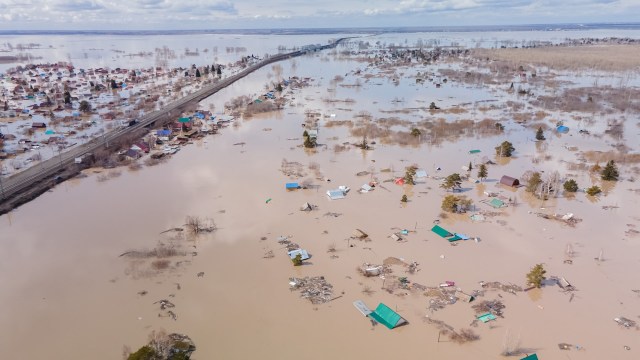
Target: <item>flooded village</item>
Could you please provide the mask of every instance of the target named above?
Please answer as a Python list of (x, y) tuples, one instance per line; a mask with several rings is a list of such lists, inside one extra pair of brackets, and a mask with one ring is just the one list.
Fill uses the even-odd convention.
[[(37, 63), (3, 63), (0, 123), (2, 181), (111, 132), (126, 130), (141, 117), (277, 53), (304, 50), (304, 54), (264, 66), (208, 98), (167, 115), (167, 120), (136, 131), (68, 165), (74, 176), (0, 217), (0, 300), (9, 310), (0, 315), (0, 345), (11, 358), (144, 358), (142, 352), (154, 349), (194, 359), (300, 358), (362, 358), (413, 357), (505, 359), (636, 359), (640, 314), (640, 287), (637, 274), (640, 231), (637, 177), (640, 173), (640, 81), (636, 59), (640, 56), (639, 30), (591, 33), (587, 31), (546, 32), (342, 34), (301, 36), (294, 47), (280, 46), (281, 38), (238, 41), (269, 42), (270, 55), (239, 43), (245, 49), (216, 60), (207, 38), (198, 39), (200, 57), (179, 59), (178, 49), (150, 43), (158, 51), (134, 68), (124, 58), (113, 58), (117, 66), (80, 66), (71, 61), (48, 61), (44, 51)], [(317, 50), (322, 45), (348, 37), (333, 49)]]

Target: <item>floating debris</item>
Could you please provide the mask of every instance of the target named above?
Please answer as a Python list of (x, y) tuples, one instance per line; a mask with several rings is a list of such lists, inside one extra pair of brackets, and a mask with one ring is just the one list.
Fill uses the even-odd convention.
[(169, 308), (174, 308), (175, 306), (174, 304), (169, 301), (165, 299), (161, 300), (153, 303), (156, 304), (160, 303), (160, 308), (161, 310), (165, 310)]
[(296, 290), (300, 291), (300, 296), (309, 300), (313, 304), (319, 304), (328, 302), (334, 299), (333, 296), (333, 286), (327, 282), (323, 276), (316, 276), (316, 277), (294, 278), (296, 277), (289, 278), (290, 291)]
[(522, 287), (518, 286), (519, 285), (510, 284), (506, 285), (499, 282), (487, 282), (481, 281), (480, 284), (482, 288), (487, 289), (495, 289), (514, 294), (517, 292), (521, 292), (523, 291)]
[(342, 215), (341, 213), (328, 212), (323, 215), (323, 216), (336, 217), (336, 218)]
[(378, 276), (385, 273), (385, 266), (381, 265), (365, 263), (364, 264), (358, 267), (357, 269), (360, 274), (366, 277), (371, 277)]
[(623, 317), (616, 317), (618, 318), (614, 318), (614, 321), (618, 323), (620, 325), (626, 328), (629, 328), (636, 327), (636, 322), (627, 318)]
[(489, 312), (497, 316), (503, 317), (503, 310), (507, 307), (499, 300), (484, 300), (479, 303), (472, 306), (472, 307), (477, 314), (485, 313)]
[(558, 346), (560, 350), (570, 350), (573, 346), (573, 345), (566, 343), (559, 343)]

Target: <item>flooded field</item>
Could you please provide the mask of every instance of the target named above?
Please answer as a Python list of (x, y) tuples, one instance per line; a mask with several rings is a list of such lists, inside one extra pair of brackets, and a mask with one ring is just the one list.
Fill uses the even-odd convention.
[[(561, 69), (503, 58), (489, 61), (477, 53), (445, 55), (427, 63), (387, 47), (364, 49), (359, 39), (334, 51), (312, 54), (262, 69), (199, 104), (203, 109), (222, 109), (238, 96), (258, 97), (270, 83), (295, 77), (308, 78), (308, 86), (281, 92), (287, 103), (282, 110), (241, 117), (217, 134), (195, 140), (163, 163), (134, 170), (127, 168), (84, 170), (85, 177), (68, 181), (0, 219), (0, 301), (8, 310), (0, 313), (0, 347), (11, 358), (75, 358), (114, 359), (145, 344), (150, 331), (164, 329), (189, 335), (197, 346), (194, 359), (292, 359), (420, 357), (496, 359), (507, 353), (518, 359), (533, 352), (546, 359), (638, 358), (637, 326), (620, 326), (612, 319), (622, 317), (640, 322), (637, 267), (640, 244), (637, 177), (640, 172), (637, 70)], [(545, 199), (527, 191), (525, 178), (538, 171), (546, 182), (556, 171), (561, 180), (574, 179), (580, 187), (576, 194), (559, 190)], [(352, 303), (361, 299), (371, 310), (383, 302), (409, 322), (391, 331), (363, 316)], [(313, 304), (290, 286), (291, 278), (322, 276), (331, 285), (326, 302)], [(523, 36), (466, 33), (433, 36), (438, 41), (485, 47), (504, 41), (521, 42)], [(441, 209), (442, 198), (449, 194), (470, 198), (474, 205), (465, 213), (449, 213)], [(495, 300), (505, 306), (495, 321), (481, 323), (473, 306)], [(367, 39), (371, 44), (427, 41), (426, 34), (387, 34)], [(540, 262), (548, 272), (544, 287), (529, 290), (525, 275)], [(619, 181), (604, 181), (593, 167), (614, 159), (620, 172)], [(188, 216), (214, 219), (216, 231), (195, 233), (187, 228)], [(286, 249), (287, 242), (296, 243), (312, 256), (300, 266), (293, 266)], [(451, 243), (430, 230), (435, 224), (472, 239)], [(427, 174), (412, 185), (396, 184), (413, 164)], [(457, 191), (442, 189), (443, 179), (456, 172), (465, 178)], [(526, 41), (564, 39), (568, 34), (526, 33)], [(497, 156), (495, 148), (507, 140), (516, 148), (512, 157)], [(384, 273), (366, 278), (358, 268), (384, 264)], [(305, 148), (303, 132), (317, 130), (317, 148)], [(348, 185), (345, 199), (329, 200), (326, 191)], [(515, 188), (499, 183), (504, 174), (520, 179), (524, 186)], [(277, 50), (278, 39), (258, 47), (261, 52)], [(596, 184), (603, 192), (595, 197), (583, 190)], [(485, 164), (489, 173), (477, 183), (479, 166)], [(559, 286), (550, 277), (564, 278), (573, 287)], [(297, 182), (306, 188), (286, 191), (289, 182)], [(362, 184), (375, 184), (374, 191), (360, 192)], [(488, 203), (497, 198), (507, 206), (495, 208)], [(546, 140), (536, 140), (536, 129), (542, 128)], [(451, 334), (474, 334), (463, 341)], [(299, 211), (305, 202), (313, 206), (311, 211)], [(467, 304), (464, 294), (474, 294), (475, 300)], [(356, 147), (366, 141), (369, 150)]]

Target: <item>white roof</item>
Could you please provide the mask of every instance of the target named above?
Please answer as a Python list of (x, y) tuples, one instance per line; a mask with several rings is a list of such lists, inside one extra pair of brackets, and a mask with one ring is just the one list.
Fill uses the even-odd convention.
[(326, 193), (328, 197), (332, 200), (341, 199), (345, 198), (345, 195), (343, 191), (338, 189), (333, 189), (335, 190), (328, 190)]

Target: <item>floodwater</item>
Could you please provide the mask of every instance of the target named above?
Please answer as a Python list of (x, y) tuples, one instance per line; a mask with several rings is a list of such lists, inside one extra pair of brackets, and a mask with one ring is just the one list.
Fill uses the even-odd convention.
[[(498, 89), (468, 87), (451, 81), (438, 90), (431, 85), (417, 86), (414, 80), (401, 75), (398, 87), (384, 78), (361, 79), (361, 87), (343, 87), (364, 64), (322, 53), (283, 62), (282, 76), (312, 77), (311, 85), (289, 95), (295, 98), (283, 111), (249, 118), (184, 148), (165, 163), (133, 172), (125, 168), (120, 175), (103, 182), (91, 169), (85, 178), (66, 182), (0, 219), (0, 302), (6, 309), (0, 315), (0, 347), (8, 358), (117, 359), (125, 345), (135, 350), (144, 344), (150, 331), (160, 329), (188, 334), (196, 344), (195, 359), (369, 358), (373, 359), (431, 357), (457, 359), (472, 356), (489, 359), (498, 358), (506, 338), (518, 339), (523, 353), (537, 352), (541, 358), (630, 359), (638, 358), (637, 330), (620, 328), (612, 319), (621, 316), (637, 319), (640, 299), (632, 290), (638, 282), (638, 238), (624, 232), (638, 226), (636, 187), (629, 166), (621, 168), (624, 180), (612, 186), (595, 202), (583, 193), (544, 201), (531, 198), (522, 188), (515, 190), (496, 185), (503, 173), (518, 177), (527, 170), (568, 172), (566, 164), (580, 156), (568, 148), (606, 149), (607, 136), (588, 138), (577, 133), (578, 123), (564, 122), (573, 130), (560, 136), (547, 130), (548, 148), (542, 151), (532, 139), (536, 130), (512, 122), (504, 108), (477, 115), (499, 118), (506, 126), (503, 134), (464, 133), (453, 143), (454, 134), (405, 146), (377, 141), (373, 150), (334, 151), (335, 145), (358, 142), (346, 126), (323, 127), (329, 120), (352, 120), (364, 110), (375, 119), (393, 116), (413, 122), (440, 116), (426, 111), (390, 114), (382, 111), (427, 106), (432, 100), (447, 106), (492, 99), (504, 102), (514, 97)], [(407, 275), (402, 267), (393, 267), (394, 276), (408, 276), (411, 281), (431, 287), (450, 280), (467, 293), (480, 288), (480, 280), (524, 285), (525, 275), (535, 263), (544, 263), (548, 274), (567, 278), (578, 290), (573, 298), (552, 285), (530, 294), (489, 292), (478, 300), (500, 299), (506, 304), (505, 317), (473, 328), (481, 340), (461, 345), (450, 341), (424, 320), (426, 316), (443, 321), (457, 329), (469, 328), (475, 312), (463, 301), (430, 313), (428, 299), (421, 291), (397, 290), (392, 294), (384, 290), (382, 278), (363, 278), (354, 270), (364, 262), (378, 264), (390, 256), (419, 264), (419, 272)], [(481, 202), (487, 190), (518, 201), (482, 223), (471, 222), (467, 215), (450, 215), (439, 223), (447, 229), (482, 239), (453, 246), (430, 231), (445, 193), (433, 177), (458, 172), (471, 161), (476, 166), (485, 156), (499, 163), (489, 166), (489, 177), (483, 184), (463, 183), (463, 194), (473, 199), (478, 210), (494, 210)], [(150, 249), (171, 236), (160, 232), (182, 225), (188, 215), (214, 218), (219, 229), (211, 234), (188, 236), (180, 242), (188, 254), (172, 260), (170, 268), (159, 273), (148, 272), (151, 263), (118, 256), (132, 249)], [(315, 306), (288, 289), (289, 277), (320, 276), (333, 285), (335, 300)], [(218, 110), (234, 95), (259, 94), (274, 77), (274, 70), (266, 67), (202, 103), (205, 110), (212, 102)], [(382, 301), (407, 319), (410, 324), (391, 331), (364, 318), (351, 304), (360, 298), (372, 308)], [(306, 110), (320, 111), (319, 142), (327, 145), (310, 152), (300, 147)], [(285, 234), (313, 255), (303, 267), (293, 267), (277, 237)], [(433, 176), (413, 186), (400, 186), (385, 181), (404, 174), (404, 167), (416, 163)], [(535, 212), (564, 214), (570, 212), (583, 221), (574, 228), (536, 216)], [(495, 159), (493, 147), (507, 139), (517, 148), (513, 159)], [(355, 174), (371, 170), (382, 184), (373, 192), (362, 194), (355, 191), (372, 177)], [(304, 175), (293, 179), (280, 172), (283, 160), (301, 163)], [(353, 188), (344, 200), (329, 201), (324, 193), (341, 184)], [(177, 318), (159, 317), (161, 298), (174, 302)], [(311, 181), (318, 188), (286, 192), (286, 181)], [(572, 171), (581, 187), (601, 182), (584, 173)], [(355, 228), (368, 232), (371, 243), (348, 239)], [(402, 228), (413, 231), (403, 243), (387, 237)], [(637, 130), (625, 132), (627, 145), (636, 147)], [(309, 214), (297, 210), (306, 201), (319, 207)], [(322, 98), (354, 98), (354, 103), (328, 103)], [(575, 251), (572, 265), (564, 263), (568, 243)], [(559, 342), (579, 345), (566, 353), (556, 347)], [(532, 163), (543, 152), (552, 156), (544, 162)], [(344, 81), (333, 86), (331, 79), (347, 74)], [(473, 117), (471, 106), (459, 119)], [(399, 203), (403, 193), (409, 196), (409, 204)], [(470, 149), (481, 149), (480, 155), (467, 154)], [(276, 257), (263, 258), (270, 249)], [(602, 250), (604, 261), (595, 261)]]

